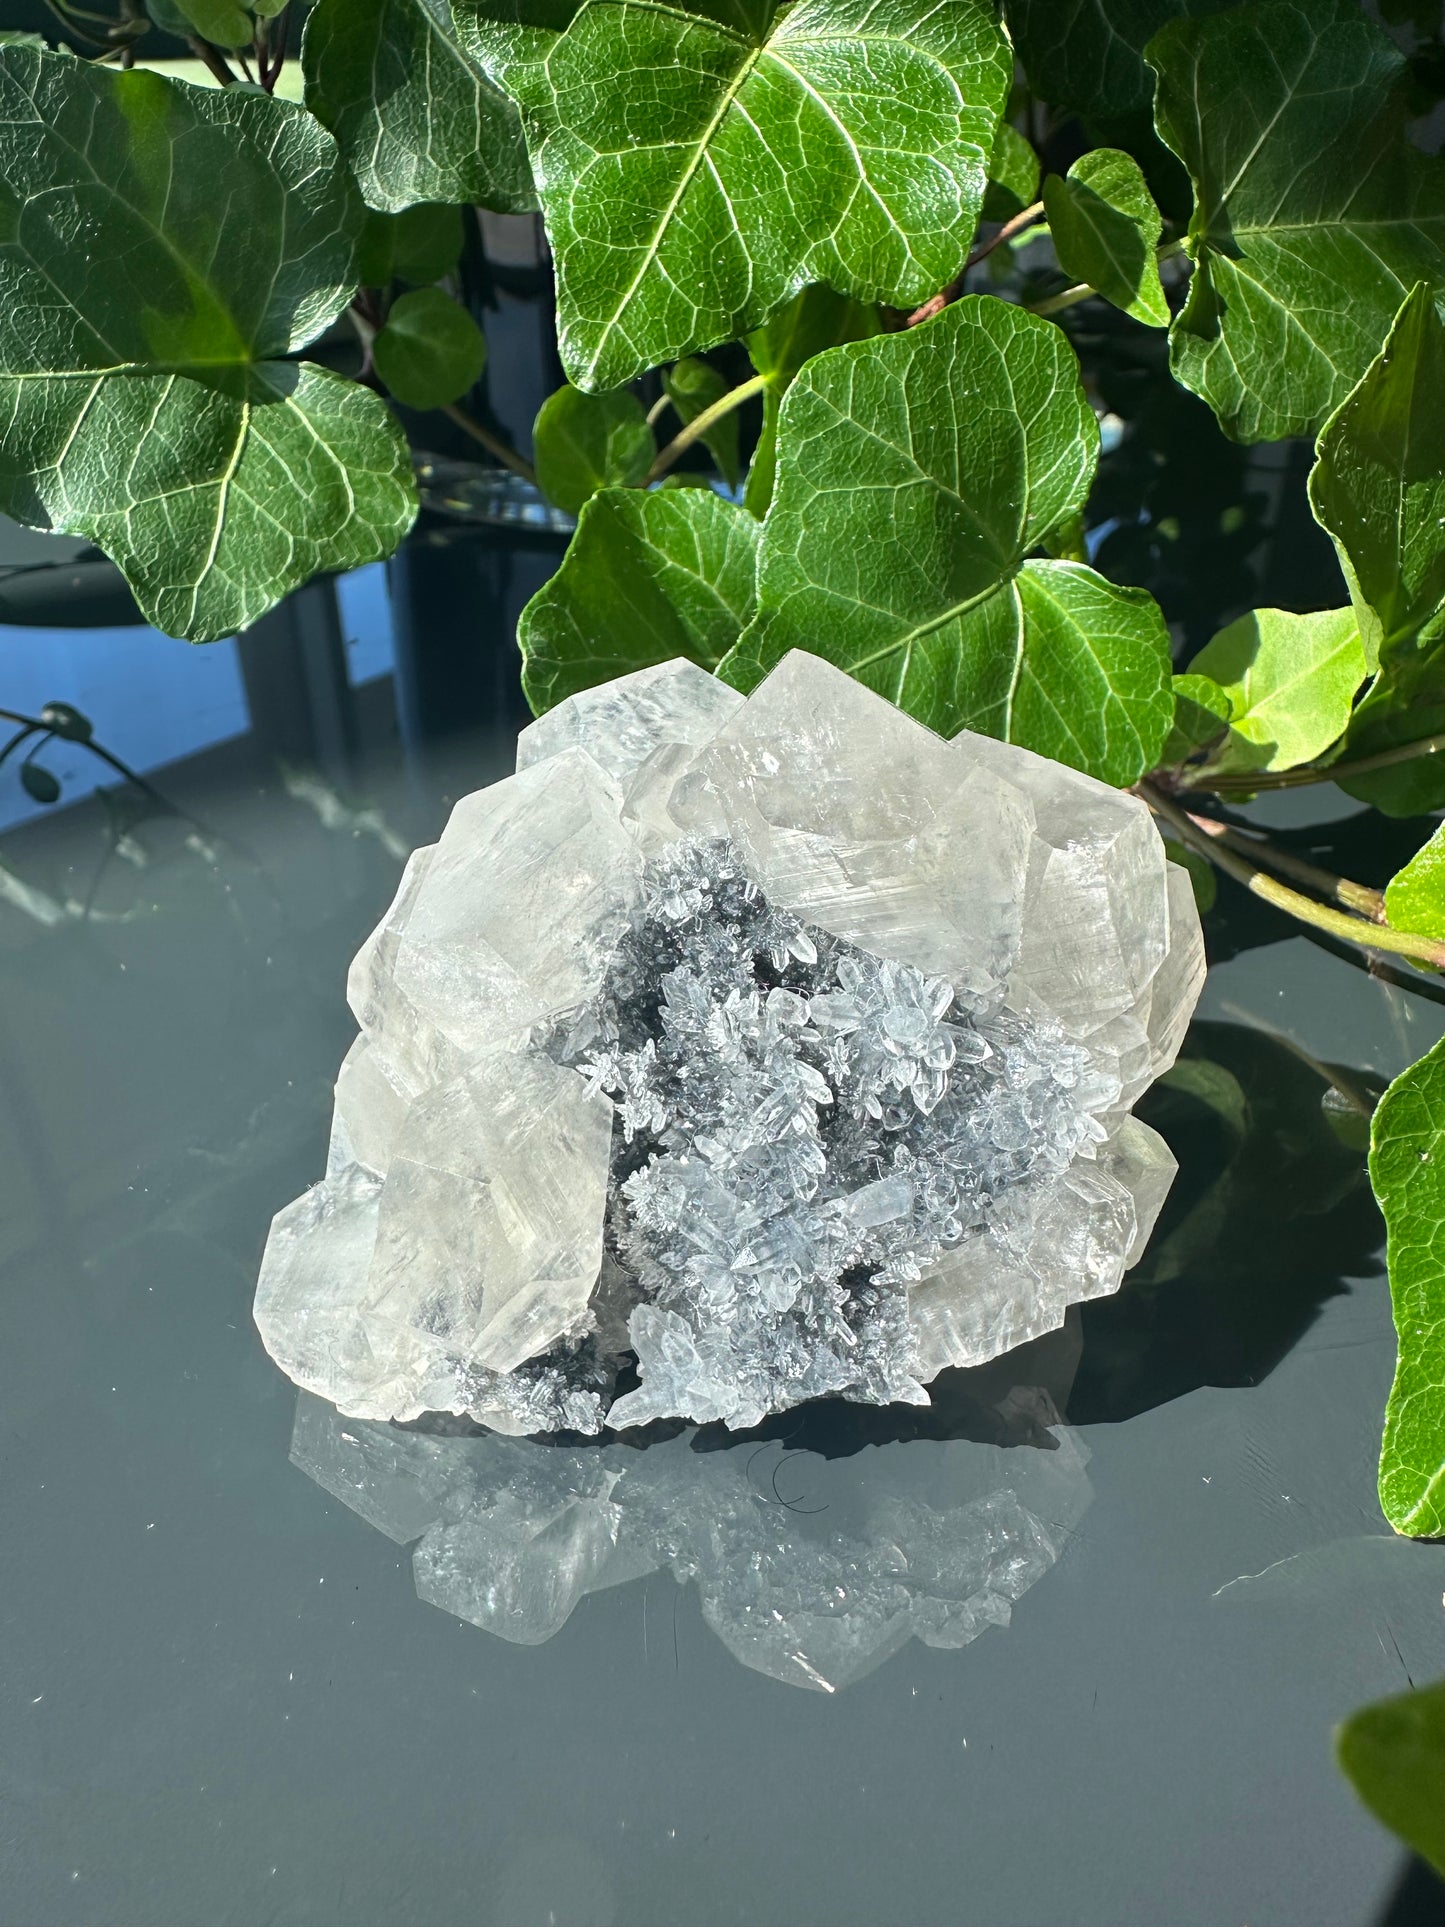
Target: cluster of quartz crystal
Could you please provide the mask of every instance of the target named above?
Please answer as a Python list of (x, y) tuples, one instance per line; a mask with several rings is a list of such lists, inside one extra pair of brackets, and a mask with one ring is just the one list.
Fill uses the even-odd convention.
[(1003, 1008), (1003, 986), (978, 974), (967, 993), (904, 962), (880, 958), (772, 906), (733, 844), (718, 838), (669, 845), (644, 867), (640, 900), (596, 998), (556, 1026), (547, 1048), (612, 1098), (616, 1111), (606, 1225), (607, 1245), (633, 1301), (628, 1329), (642, 1384), (610, 1409), (614, 1426), (674, 1415), (744, 1427), (785, 1406), (830, 1393), (875, 1403), (926, 1402), (908, 1310), (908, 1287), (966, 1238), (982, 1236), (996, 1198), (1040, 1197), (1083, 1147), (1104, 1135), (1094, 1113), (1118, 1097), (1118, 1078), (1101, 1077), (1055, 1021), (1024, 1019)]
[(517, 775), (460, 801), (438, 843), (413, 855), (394, 905), (355, 960), (348, 987), (361, 1032), (341, 1071), (327, 1177), (276, 1218), (257, 1290), (256, 1319), (270, 1351), (297, 1382), (361, 1418), (462, 1413), (502, 1431), (588, 1431), (670, 1415), (742, 1425), (826, 1391), (871, 1401), (917, 1399), (943, 1366), (976, 1364), (1059, 1325), (1069, 1304), (1112, 1291), (1143, 1246), (1174, 1172), (1168, 1151), (1129, 1109), (1177, 1051), (1203, 976), (1202, 942), (1186, 874), (1170, 865), (1143, 804), (1032, 753), (968, 734), (946, 743), (817, 658), (795, 652), (746, 700), (687, 663), (668, 663), (570, 698), (522, 735)]
[(585, 1596), (659, 1571), (697, 1589), (706, 1623), (743, 1665), (788, 1684), (830, 1692), (856, 1681), (913, 1638), (937, 1648), (960, 1649), (991, 1626), (1008, 1625), (1013, 1604), (1054, 1565), (1091, 1499), (1086, 1452), (1076, 1435), (1057, 1427), (1036, 1446), (933, 1440), (883, 1445), (841, 1461), (751, 1444), (700, 1453), (686, 1433), (640, 1451), (618, 1444), (574, 1447), (492, 1436), (443, 1436), (347, 1418), (302, 1394), (290, 1456), (309, 1477), (398, 1544), (411, 1545), (416, 1589), (426, 1602), (516, 1644), (538, 1645), (556, 1634)]

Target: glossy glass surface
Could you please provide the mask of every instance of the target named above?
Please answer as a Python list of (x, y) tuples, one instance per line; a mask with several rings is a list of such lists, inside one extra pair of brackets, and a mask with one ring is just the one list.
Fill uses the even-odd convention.
[[(1378, 1084), (1445, 1031), (1443, 1006), (1288, 932), (1247, 899), (1226, 892), (1208, 925), (1215, 962), (1191, 1050), (1231, 1075), (1152, 1102), (1185, 1167), (1146, 1269), (1050, 1350), (940, 1387), (933, 1415), (822, 1408), (738, 1443), (712, 1436), (650, 1448), (661, 1471), (627, 1465), (610, 1527), (594, 1505), (592, 1448), (516, 1447), (510, 1459), (463, 1440), (404, 1441), (445, 1475), (395, 1474), (332, 1432), (332, 1494), (290, 1459), (297, 1396), (260, 1349), (249, 1307), (268, 1218), (322, 1170), (332, 1077), (351, 1036), (344, 967), (394, 891), (405, 851), (436, 833), (454, 797), (506, 771), (520, 718), (509, 623), (549, 562), (545, 551), (415, 545), (392, 571), (392, 635), (366, 643), (379, 678), (345, 673), (351, 612), (309, 592), (235, 651), (232, 727), (155, 746), (128, 719), (123, 675), (87, 698), (100, 741), (148, 770), (169, 812), (130, 787), (96, 800), (82, 759), (67, 750), (61, 807), (18, 810), (14, 761), (0, 771), (0, 856), (0, 1677), (0, 1921), (35, 1927), (472, 1921), (492, 1927), (807, 1927), (1366, 1923), (1431, 1918), (1432, 1892), (1358, 1805), (1330, 1759), (1330, 1725), (1361, 1703), (1445, 1671), (1445, 1549), (1394, 1542), (1374, 1499), (1374, 1451), (1394, 1350), (1378, 1229), (1358, 1153), (1322, 1111), (1326, 1063)], [(510, 1502), (509, 1546), (547, 1527), (539, 1564), (588, 1575), (587, 1530), (646, 1539), (633, 1572), (510, 1622), (497, 1538), (454, 1536), (450, 1600), (511, 1629), (505, 1639), (418, 1597), (408, 1537), (466, 1519), (475, 1460), (494, 1521)], [(1012, 1492), (1048, 1540), (1021, 1587), (980, 1582), (979, 1636), (950, 1650), (908, 1636), (939, 1624), (940, 1572), (999, 1493)], [(892, 1606), (873, 1669), (843, 1683), (838, 1628), (882, 1589)], [(1341, 797), (1309, 804), (1330, 825), (1296, 838), (1351, 874), (1367, 870)], [(124, 662), (155, 672), (155, 640), (133, 629), (113, 643)], [(56, 655), (52, 675), (24, 699), (76, 699)], [(736, 1617), (761, 1573), (775, 1619)], [(35, 633), (6, 630), (0, 644), (18, 666)]]

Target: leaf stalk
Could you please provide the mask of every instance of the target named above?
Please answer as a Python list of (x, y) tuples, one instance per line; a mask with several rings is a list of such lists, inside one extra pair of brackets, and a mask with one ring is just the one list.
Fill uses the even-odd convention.
[(1195, 819), (1146, 780), (1137, 785), (1137, 792), (1157, 816), (1170, 825), (1181, 841), (1201, 854), (1252, 893), (1301, 922), (1334, 937), (1367, 949), (1400, 955), (1435, 969), (1445, 969), (1445, 943), (1401, 931), (1322, 905), (1276, 880), (1236, 849), (1197, 828)]

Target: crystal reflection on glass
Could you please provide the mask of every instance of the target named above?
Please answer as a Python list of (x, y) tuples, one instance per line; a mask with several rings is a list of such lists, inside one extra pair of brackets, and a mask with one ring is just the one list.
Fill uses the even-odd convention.
[[(1010, 1445), (963, 1437), (894, 1439), (832, 1457), (791, 1445), (789, 1436), (705, 1449), (718, 1435), (690, 1429), (655, 1444), (555, 1444), (488, 1433), (466, 1436), (349, 1418), (311, 1394), (300, 1394), (290, 1457), (305, 1474), (398, 1544), (410, 1544), (420, 1598), (512, 1643), (536, 1645), (556, 1635), (585, 1596), (661, 1570), (696, 1586), (706, 1623), (740, 1662), (781, 1682), (831, 1692), (860, 1678), (915, 1638), (937, 1648), (962, 1648), (990, 1626), (1007, 1626), (1013, 1606), (1057, 1561), (1091, 1498), (1085, 1446), (1059, 1420), (1047, 1391), (1012, 1388), (992, 1411), (995, 1435), (1037, 1441)], [(423, 1423), (452, 1429), (466, 1422), (445, 1418)]]

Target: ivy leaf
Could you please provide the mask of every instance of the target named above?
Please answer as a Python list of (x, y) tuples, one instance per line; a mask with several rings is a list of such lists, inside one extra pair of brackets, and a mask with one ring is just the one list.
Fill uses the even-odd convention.
[(195, 34), (221, 48), (230, 49), (249, 46), (255, 33), (252, 17), (236, 0), (174, 0), (175, 7), (185, 22)]
[(1438, 619), (1445, 608), (1445, 356), (1445, 332), (1429, 290), (1422, 283), (1406, 298), (1382, 351), (1322, 431), (1309, 493), (1316, 517), (1333, 536), (1377, 659), (1383, 663)]
[(418, 204), (395, 213), (368, 209), (359, 247), (358, 272), (363, 286), (385, 288), (397, 277), (419, 287), (432, 285), (451, 272), (460, 258), (465, 241), (461, 208), (447, 205)]
[[(1445, 732), (1445, 381), (1445, 331), (1428, 290), (1418, 286), (1405, 301), (1384, 350), (1326, 426), (1309, 486), (1315, 515), (1335, 539), (1372, 657), (1378, 658), (1379, 675), (1351, 721), (1344, 759), (1365, 758)], [(1422, 757), (1344, 780), (1349, 792), (1392, 814), (1413, 814), (1445, 803), (1445, 773), (1439, 758)]]
[(1362, 1708), (1336, 1731), (1337, 1761), (1362, 1801), (1382, 1824), (1445, 1876), (1445, 1681)]
[(595, 397), (568, 386), (551, 395), (538, 413), (532, 434), (538, 482), (549, 499), (566, 513), (577, 515), (596, 490), (613, 485), (634, 486), (643, 482), (657, 453), (655, 439), (639, 401), (624, 388)]
[(915, 306), (958, 273), (978, 216), (996, 124), (1012, 78), (1012, 57), (989, 0), (800, 0), (789, 9), (757, 8), (735, 0), (690, 0), (666, 8), (644, 0), (583, 0), (559, 34), (554, 0), (457, 0), (458, 23), (481, 64), (519, 103), (558, 274), (559, 343), (565, 369), (575, 385), (596, 392), (756, 327), (807, 283), (822, 282), (860, 299)]
[(1342, 736), (1349, 722), (1353, 700), (1367, 672), (1354, 609), (1347, 609), (1300, 616), (1273, 609), (1256, 610), (1222, 629), (1190, 663), (1192, 676), (1210, 678), (1226, 702), (1229, 734), (1224, 747), (1209, 757), (1210, 771), (1284, 770), (1316, 759)]
[(982, 208), (983, 219), (1004, 222), (1016, 216), (1038, 199), (1041, 166), (1038, 154), (1028, 140), (1006, 120), (1001, 120), (996, 133), (988, 170), (988, 183)]
[(819, 284), (806, 288), (745, 341), (755, 371), (768, 379), (763, 394), (763, 427), (749, 467), (744, 506), (759, 519), (766, 514), (775, 482), (778, 415), (788, 386), (807, 360), (831, 347), (876, 336), (883, 326), (876, 304), (862, 303)]
[(516, 107), (475, 63), (459, 41), (449, 0), (318, 0), (307, 20), (302, 49), (306, 105), (335, 135), (369, 205), (393, 212), (419, 202), (474, 203), (504, 211), (522, 211), (536, 204)]
[(1200, 21), (1176, 20), (1155, 36), (1147, 54), (1159, 77), (1156, 116), (1160, 134), (1187, 166), (1197, 200), (1185, 245), (1197, 264), (1186, 304), (1174, 323), (1170, 353), (1177, 378), (1209, 403), (1230, 436), (1249, 442), (1311, 431), (1341, 402), (1381, 348), (1404, 290), (1419, 281), (1445, 282), (1445, 165), (1422, 155), (1405, 137), (1407, 65), (1390, 40), (1348, 0), (1272, 0)]
[(329, 136), (298, 106), (249, 91), (199, 89), (139, 70), (121, 72), (16, 46), (0, 48), (0, 467), (0, 508), (28, 523), (88, 537), (119, 563), (146, 617), (167, 633), (206, 641), (244, 627), (317, 570), (347, 568), (391, 553), (416, 514), (409, 453), (394, 418), (376, 395), (321, 368), (285, 358), (315, 338), (345, 306), (355, 284), (355, 247), (361, 211)]
[(1175, 768), (1227, 736), (1231, 705), (1229, 697), (1211, 677), (1191, 673), (1171, 677), (1175, 705), (1172, 723), (1159, 757), (1160, 768)]
[(62, 792), (60, 782), (50, 770), (42, 765), (27, 761), (20, 766), (20, 778), (23, 787), (32, 800), (45, 805), (53, 804), (59, 801)]
[(1391, 1083), (1375, 1112), (1371, 1131), (1370, 1178), (1387, 1227), (1387, 1263), (1400, 1354), (1387, 1406), (1379, 1472), (1380, 1500), (1387, 1519), (1397, 1532), (1414, 1537), (1445, 1536), (1445, 1044), (1444, 1040)]
[(1099, 436), (1069, 341), (1054, 324), (990, 297), (966, 297), (914, 330), (831, 350), (811, 361), (794, 380), (782, 408), (777, 491), (768, 514), (760, 571), (758, 616), (719, 671), (726, 680), (748, 690), (792, 647), (820, 653), (943, 734), (971, 728), (1015, 742), (1122, 785), (1154, 766), (1173, 714), (1164, 619), (1147, 593), (1115, 587), (1085, 565), (1026, 557), (1083, 505), (1097, 464)]
[(605, 489), (588, 501), (560, 568), (523, 610), (517, 635), (524, 659), (523, 688), (536, 715), (577, 691), (647, 666), (685, 656), (711, 671), (753, 614), (759, 529), (756, 519), (708, 490), (692, 489), (662, 492)]
[(1445, 941), (1445, 825), (1441, 825), (1430, 839), (1387, 885), (1385, 893), (1386, 912), (1389, 923), (1398, 930), (1419, 934)]
[(1074, 112), (1094, 130), (1133, 143), (1138, 135), (1149, 136), (1154, 84), (1144, 58), (1145, 47), (1156, 32), (1175, 17), (1207, 15), (1233, 4), (1235, 0), (1066, 0), (1007, 0), (1006, 11), (1010, 32), (1034, 94), (1058, 109)]
[(479, 378), (486, 363), (486, 341), (472, 316), (440, 288), (428, 287), (403, 294), (391, 305), (386, 322), (373, 341), (373, 361), (377, 373), (398, 402), (417, 409), (439, 408), (465, 394)]
[[(664, 375), (664, 389), (682, 422), (686, 425), (729, 392), (729, 385), (720, 372), (698, 357), (688, 357), (678, 363)], [(712, 454), (724, 479), (735, 489), (741, 477), (738, 415), (734, 411), (722, 417), (701, 439)]]
[(1133, 318), (1152, 326), (1167, 326), (1170, 316), (1158, 270), (1156, 254), (1163, 222), (1137, 161), (1118, 149), (1100, 148), (1082, 156), (1064, 176), (1051, 175), (1042, 187), (1045, 212), (1060, 267), (1074, 281), (1086, 283)]

